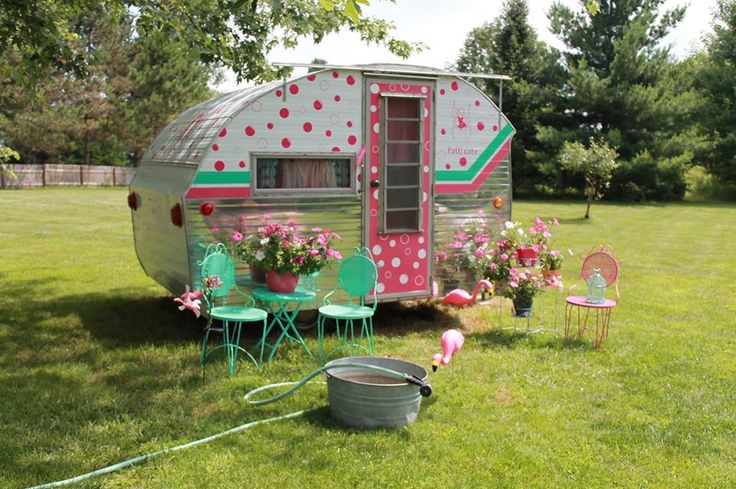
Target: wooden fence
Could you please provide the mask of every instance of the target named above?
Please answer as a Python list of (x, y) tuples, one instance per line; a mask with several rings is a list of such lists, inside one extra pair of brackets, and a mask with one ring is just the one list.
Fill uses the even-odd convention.
[(45, 186), (98, 186), (102, 185), (119, 186), (129, 186), (137, 168), (94, 165), (48, 164), (12, 164), (6, 166), (15, 174), (15, 178), (4, 172), (0, 172), (0, 188), (38, 187)]

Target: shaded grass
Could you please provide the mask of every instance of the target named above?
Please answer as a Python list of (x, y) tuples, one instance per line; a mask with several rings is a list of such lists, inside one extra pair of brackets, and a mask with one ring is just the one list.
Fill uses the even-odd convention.
[[(403, 429), (362, 431), (343, 428), (328, 416), (324, 386), (311, 385), (278, 404), (253, 409), (242, 401), (243, 392), (266, 383), (299, 379), (318, 366), (297, 348), (285, 348), (261, 374), (244, 362), (235, 378), (228, 379), (224, 363), (209, 364), (205, 383), (197, 358), (203, 323), (177, 311), (168, 294), (144, 275), (135, 259), (124, 189), (51, 189), (0, 192), (3, 215), (0, 228), (5, 260), (0, 268), (0, 393), (0, 486), (15, 488), (69, 477), (144, 453), (203, 437), (243, 423), (316, 406), (320, 408), (294, 420), (267, 425), (84, 483), (78, 487), (605, 487), (733, 487), (736, 452), (735, 337), (736, 256), (730, 242), (736, 228), (736, 206), (716, 203), (653, 205), (595, 204), (590, 221), (582, 219), (583, 203), (514, 202), (514, 220), (556, 217), (564, 224), (554, 230), (559, 245), (576, 253), (565, 264), (565, 281), (571, 283), (585, 253), (598, 243), (611, 244), (622, 261), (622, 303), (614, 312), (610, 338), (597, 353), (586, 340), (563, 342), (559, 320), (554, 324), (554, 296), (548, 293), (538, 305), (548, 328), (542, 335), (526, 335), (524, 322), (514, 321), (492, 303), (459, 311), (427, 303), (383, 305), (376, 318), (378, 352), (427, 365), (442, 331), (452, 326), (466, 333), (466, 345), (450, 366), (430, 376), (436, 394), (424, 401), (418, 422)], [(307, 334), (308, 345), (315, 350), (314, 333)]]

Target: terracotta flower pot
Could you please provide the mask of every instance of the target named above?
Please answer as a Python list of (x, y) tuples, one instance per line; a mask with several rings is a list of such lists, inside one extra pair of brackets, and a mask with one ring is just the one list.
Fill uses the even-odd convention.
[(297, 287), (299, 280), (299, 275), (286, 274), (282, 274), (272, 271), (266, 271), (266, 283), (270, 291), (274, 292), (287, 293), (293, 292)]
[(553, 277), (559, 279), (561, 276), (561, 270), (557, 269), (553, 270), (542, 270), (542, 275), (545, 280), (549, 280), (553, 278)]

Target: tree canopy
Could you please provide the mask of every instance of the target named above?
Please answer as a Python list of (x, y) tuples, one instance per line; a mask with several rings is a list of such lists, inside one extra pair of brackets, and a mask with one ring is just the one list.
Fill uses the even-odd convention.
[(134, 17), (134, 26), (140, 36), (157, 36), (162, 34), (176, 42), (182, 42), (206, 64), (219, 64), (233, 70), (239, 80), (267, 80), (281, 74), (268, 63), (266, 56), (278, 44), (293, 48), (301, 38), (311, 38), (316, 42), (344, 27), (359, 34), (363, 41), (384, 44), (394, 54), (404, 57), (422, 46), (392, 37), (393, 23), (382, 19), (363, 15), (361, 7), (370, 4), (367, 0), (104, 0), (0, 0), (0, 46), (14, 47), (23, 63), (23, 71), (13, 71), (17, 82), (23, 73), (51, 67), (83, 76), (88, 70), (87, 60), (73, 47), (79, 36), (69, 25), (73, 20), (96, 8), (104, 8), (113, 18), (122, 17), (129, 11)]

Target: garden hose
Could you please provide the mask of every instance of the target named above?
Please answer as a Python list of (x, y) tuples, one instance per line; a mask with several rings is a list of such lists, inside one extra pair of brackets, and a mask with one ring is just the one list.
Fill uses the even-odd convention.
[[(288, 382), (265, 385), (247, 392), (243, 397), (250, 405), (260, 406), (272, 403), (284, 398), (292, 394), (307, 383), (316, 376), (331, 369), (344, 368), (358, 368), (376, 371), (407, 382), (420, 387), (420, 394), (424, 397), (429, 397), (432, 393), (432, 388), (430, 384), (423, 380), (413, 375), (374, 365), (358, 363), (342, 363), (334, 365), (325, 365), (313, 371), (299, 381), (295, 382)], [(283, 387), (289, 385), (293, 386), (284, 392), (263, 400), (251, 401), (253, 395), (265, 390), (269, 390), (273, 388)]]
[[(429, 384), (415, 376), (378, 366), (354, 363), (345, 363), (337, 365), (326, 365), (316, 369), (298, 382), (286, 382), (266, 385), (252, 390), (244, 395), (244, 399), (250, 404), (256, 406), (265, 405), (279, 400), (292, 394), (316, 376), (333, 368), (353, 367), (377, 371), (398, 379), (411, 383), (420, 387), (420, 394), (425, 397), (431, 395), (432, 389)], [(64, 486), (83, 481), (95, 477), (111, 473), (152, 459), (169, 453), (193, 447), (263, 424), (298, 417), (305, 413), (313, 411), (320, 408), (311, 408), (275, 417), (247, 423), (198, 440), (148, 453), (99, 469), (71, 478), (30, 487), (27, 489), (44, 489)], [(267, 399), (253, 401), (249, 399), (255, 394), (262, 391), (289, 385), (293, 386), (286, 391)]]

